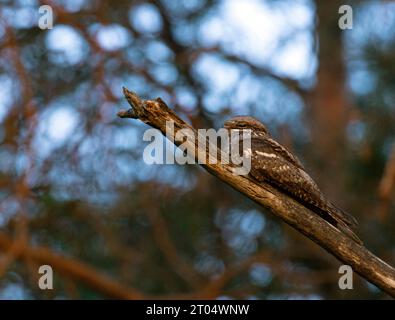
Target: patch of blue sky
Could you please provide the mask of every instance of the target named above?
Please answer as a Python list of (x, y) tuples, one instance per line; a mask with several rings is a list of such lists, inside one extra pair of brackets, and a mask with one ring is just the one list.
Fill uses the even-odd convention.
[(23, 287), (22, 285), (14, 283), (8, 283), (1, 288), (0, 293), (0, 300), (18, 300), (33, 299)]
[(126, 52), (125, 54), (128, 61), (132, 62), (133, 64), (137, 66), (140, 65), (144, 65), (147, 59), (146, 53), (143, 49), (139, 43), (138, 46), (135, 42), (135, 45), (131, 46)]
[(55, 25), (53, 29), (46, 31), (46, 37), (45, 42), (48, 49), (53, 53), (49, 57), (51, 61), (59, 65), (68, 64), (72, 65), (77, 64), (81, 62), (87, 58), (88, 52), (88, 47), (85, 41), (80, 34), (72, 27), (64, 25)]
[(249, 271), (249, 276), (253, 284), (263, 287), (267, 286), (272, 281), (273, 277), (272, 271), (271, 271), (270, 267), (262, 263), (257, 263), (252, 265)]
[(34, 26), (37, 26), (40, 15), (39, 16), (38, 8), (31, 3), (31, 1), (27, 1), (22, 3), (19, 7), (6, 7), (2, 8), (2, 19), (6, 20), (8, 24), (15, 28), (19, 29), (30, 28)]
[[(314, 11), (311, 1), (286, 1), (286, 5), (280, 5), (273, 2), (268, 3), (257, 0), (247, 0), (243, 1), (231, 0), (223, 0), (219, 8), (218, 14), (208, 16), (199, 29), (200, 41), (203, 45), (210, 45), (219, 44), (228, 51), (242, 56), (259, 65), (268, 66), (285, 75), (299, 79), (311, 76), (316, 68), (314, 59), (312, 31), (314, 18)], [(272, 59), (277, 55), (281, 52), (282, 59)], [(287, 59), (286, 68), (282, 63), (283, 59)]]
[(259, 235), (265, 227), (265, 218), (262, 213), (254, 209), (246, 211), (239, 209), (233, 209), (228, 212), (218, 212), (216, 216), (215, 221), (218, 227), (224, 228), (228, 230), (232, 233), (242, 233), (247, 236), (251, 237), (255, 237)]
[(164, 185), (168, 185), (174, 188), (178, 189), (184, 193), (194, 189), (196, 185), (196, 176), (190, 175), (185, 171), (190, 164), (185, 165), (155, 164), (147, 164), (142, 160), (133, 163), (134, 169), (134, 178), (138, 181), (142, 182), (153, 181)]
[(239, 79), (240, 75), (240, 69), (235, 65), (226, 61), (215, 54), (203, 54), (196, 62), (194, 66), (194, 71), (204, 82), (205, 86), (218, 94), (222, 94), (231, 88), (235, 87)]
[(258, 247), (258, 244), (257, 239), (253, 238), (249, 238), (239, 233), (233, 234), (228, 233), (224, 236), (224, 240), (228, 246), (229, 247), (234, 250), (234, 253), (239, 257), (245, 257), (252, 254), (257, 251)]
[(187, 46), (193, 44), (197, 36), (196, 33), (196, 25), (192, 24), (188, 21), (180, 21), (176, 24), (178, 25), (172, 29), (172, 31), (175, 37), (182, 45)]
[[(180, 167), (172, 165), (162, 164), (148, 164), (144, 161), (143, 154), (144, 148), (153, 141), (144, 142), (142, 139), (142, 129), (138, 126), (133, 126), (129, 127), (112, 127), (111, 133), (101, 135), (95, 133), (90, 137), (86, 137), (79, 148), (79, 157), (88, 159), (79, 165), (85, 176), (96, 177), (98, 188), (103, 191), (109, 191), (115, 185), (129, 185), (134, 182), (155, 180), (165, 184), (170, 184), (175, 187), (179, 187), (185, 190), (191, 189), (195, 184), (195, 178), (191, 176), (187, 178), (182, 174), (180, 174)], [(174, 145), (162, 137), (161, 133), (158, 133), (158, 141), (163, 147), (164, 152), (160, 159), (161, 162), (166, 162), (166, 158), (173, 158), (176, 151)], [(105, 157), (90, 157), (91, 154), (103, 154), (102, 145), (110, 145), (113, 150), (107, 153), (111, 155), (114, 152), (118, 155), (109, 162)], [(107, 144), (105, 136), (110, 140)], [(136, 153), (130, 153), (131, 149)], [(100, 175), (95, 174), (100, 171)], [(103, 132), (104, 129), (98, 131)]]
[(216, 225), (222, 230), (222, 236), (224, 240), (230, 248), (234, 249), (236, 254), (243, 256), (250, 254), (256, 251), (258, 247), (258, 237), (265, 227), (266, 221), (262, 213), (256, 210), (251, 210), (245, 211), (241, 209), (233, 209), (227, 212), (225, 211), (220, 211), (216, 214), (215, 221)]
[[(290, 1), (268, 2), (253, 0), (240, 1), (228, 0), (223, 0), (219, 6), (219, 11), (206, 17), (199, 29), (198, 36), (202, 45), (206, 46), (219, 45), (226, 51), (240, 56), (250, 61), (255, 65), (267, 68), (275, 74), (300, 80), (303, 87), (310, 87), (314, 82), (314, 77), (317, 67), (317, 59), (313, 47), (314, 7), (311, 1)], [(215, 54), (204, 54), (195, 64), (194, 71), (209, 90), (203, 100), (205, 108), (209, 111), (216, 113), (227, 107), (231, 106), (234, 112), (240, 114), (255, 114), (276, 123), (293, 122), (297, 121), (303, 109), (303, 101), (277, 81), (272, 81), (266, 77), (252, 76), (240, 65), (228, 62)], [(230, 102), (227, 95), (233, 97)]]
[(259, 237), (259, 241), (264, 244), (274, 248), (277, 250), (281, 250), (285, 248), (288, 242), (284, 241), (284, 236), (282, 228), (279, 225), (269, 221), (267, 221), (265, 229), (265, 232), (262, 232)]
[(116, 51), (124, 48), (130, 44), (132, 39), (130, 32), (124, 27), (118, 24), (114, 23), (109, 25), (95, 24), (89, 28), (90, 32), (94, 33), (97, 41), (101, 48), (107, 51)]
[(271, 64), (276, 73), (283, 76), (288, 76), (297, 79), (313, 76), (318, 66), (317, 58), (312, 49), (312, 41), (311, 34), (304, 32), (296, 35), (282, 46), (278, 49), (278, 53), (272, 57)]
[[(111, 54), (110, 56), (106, 56), (104, 60), (104, 69), (106, 73), (106, 74), (111, 75), (118, 72), (121, 68), (122, 61), (117, 57), (113, 57)], [(124, 52), (121, 53), (124, 54)]]
[(3, 226), (7, 224), (9, 220), (13, 218), (21, 209), (20, 204), (16, 198), (12, 196), (6, 196), (6, 198), (2, 198), (0, 202), (0, 226)]
[(385, 49), (395, 42), (395, 2), (364, 1), (359, 7), (358, 12), (354, 12), (353, 18), (353, 27), (352, 32), (346, 32), (345, 45), (351, 50), (361, 49), (366, 44), (374, 42), (375, 45)]
[(194, 92), (194, 91), (187, 87), (183, 86), (177, 86), (175, 89), (175, 93), (177, 101), (177, 103), (181, 105), (183, 109), (192, 110), (197, 106), (197, 98)]
[(80, 117), (77, 111), (68, 105), (57, 102), (55, 102), (42, 111), (39, 116), (38, 127), (33, 144), (37, 154), (42, 157), (46, 157), (53, 149), (62, 145), (70, 141), (71, 137), (74, 139), (78, 137), (78, 131), (77, 129), (80, 122)]
[[(208, 18), (207, 24), (203, 23), (201, 29), (202, 35), (201, 39), (203, 43), (206, 41), (213, 43), (220, 43), (227, 49), (238, 54), (245, 54), (260, 59), (266, 59), (270, 56), (271, 46), (274, 46), (281, 33), (281, 28), (279, 24), (284, 22), (280, 18), (277, 13), (270, 9), (266, 3), (256, 0), (237, 1), (231, 0), (223, 0), (219, 8), (219, 13)], [(265, 50), (261, 49), (265, 46)]]
[(15, 153), (12, 148), (11, 146), (5, 145), (1, 145), (0, 152), (0, 160), (1, 158), (0, 165), (0, 172), (7, 173), (11, 172), (14, 170), (15, 162), (14, 164)]
[(378, 79), (376, 74), (372, 72), (367, 68), (360, 67), (354, 68), (350, 67), (351, 71), (347, 78), (347, 83), (352, 92), (358, 95), (366, 95), (372, 93), (376, 89)]
[(129, 20), (131, 25), (138, 31), (142, 33), (155, 33), (160, 31), (163, 23), (162, 18), (156, 6), (146, 3), (144, 3), (137, 6), (131, 8), (129, 12)]
[(178, 13), (176, 14), (181, 13), (181, 14), (189, 12), (193, 10), (195, 11), (196, 10), (202, 7), (203, 7), (206, 2), (207, 1), (201, 0), (179, 0), (177, 1), (163, 1), (164, 6), (166, 7), (173, 12)]
[(265, 218), (262, 214), (262, 213), (256, 210), (251, 210), (244, 212), (242, 218), (241, 216), (240, 225), (240, 231), (249, 236), (254, 237), (259, 235), (265, 227), (265, 222), (266, 222)]
[(10, 109), (13, 102), (13, 82), (11, 77), (7, 75), (3, 74), (0, 74), (0, 124)]
[[(147, 93), (147, 98), (150, 99), (159, 97), (166, 103), (170, 103), (171, 100), (172, 102), (172, 97), (167, 90), (161, 88), (155, 87), (154, 87), (148, 92)], [(184, 115), (179, 115), (182, 119), (187, 120), (182, 116)], [(168, 106), (172, 107), (171, 105)]]
[(176, 68), (173, 64), (167, 63), (160, 63), (162, 64), (157, 64), (153, 66), (149, 70), (153, 77), (157, 80), (159, 84), (166, 85), (174, 85), (176, 81), (178, 78), (178, 72)]
[(143, 142), (142, 138), (143, 134), (142, 129), (129, 125), (125, 127), (114, 128), (112, 132), (112, 137), (111, 141), (112, 146), (116, 149), (132, 150), (134, 148), (138, 147)]
[[(181, 170), (186, 168), (187, 165), (178, 165), (175, 159), (181, 154), (180, 150), (175, 148), (174, 144), (167, 139), (166, 140), (158, 130), (154, 142), (161, 146), (150, 153), (148, 157), (152, 157), (158, 160), (156, 163), (147, 163), (144, 158), (144, 149), (154, 141), (154, 137), (149, 141), (142, 141), (142, 133), (134, 133), (134, 138), (133, 142), (126, 141), (131, 137), (130, 132), (123, 134), (121, 128), (115, 136), (115, 141), (116, 145), (125, 150), (129, 150), (128, 144), (135, 144), (143, 149), (136, 153), (138, 156), (134, 158), (128, 155), (117, 157), (116, 163), (117, 167), (129, 180), (142, 181), (144, 182), (153, 180), (160, 183), (172, 185), (173, 187), (182, 189), (185, 192), (192, 189), (195, 185), (196, 181), (195, 177), (187, 174)], [(175, 163), (175, 165), (168, 163)]]
[(20, 6), (24, 6), (22, 5), (29, 6), (37, 6), (39, 4), (38, 0), (18, 0), (14, 1)]
[(345, 33), (344, 43), (345, 49), (345, 57), (347, 61), (346, 65), (348, 70), (347, 79), (347, 84), (353, 94), (361, 96), (373, 93), (376, 87), (378, 79), (376, 75), (369, 70), (370, 62), (366, 57), (365, 47), (370, 45), (380, 50), (386, 51), (392, 47), (395, 41), (395, 3), (389, 2), (383, 2), (367, 1), (360, 4), (357, 11), (354, 12), (353, 29)]
[(92, 5), (92, 2), (88, 0), (57, 0), (57, 1), (66, 11), (71, 12), (77, 12), (83, 9), (89, 7), (87, 6)]
[(46, 177), (53, 187), (51, 193), (54, 198), (59, 201), (67, 201), (75, 199), (86, 199), (92, 196), (93, 198), (94, 191), (90, 185), (92, 185), (92, 181), (89, 181), (84, 177), (64, 166), (58, 165), (50, 170)]
[[(102, 130), (97, 130), (90, 137), (85, 137), (79, 147), (78, 152), (79, 158), (84, 159), (79, 165), (78, 173), (71, 173), (70, 179), (80, 180), (80, 185), (84, 192), (80, 195), (88, 195), (90, 201), (96, 202), (95, 195), (108, 192), (110, 195), (106, 201), (114, 201), (114, 186), (127, 185), (133, 181), (133, 173), (135, 160), (129, 148), (125, 146), (131, 144), (124, 139), (120, 140), (118, 135), (114, 133), (112, 129), (102, 126)], [(127, 133), (131, 133), (128, 129), (123, 135), (124, 137)], [(103, 149), (103, 146), (108, 146), (107, 149)], [(134, 139), (133, 135), (128, 138)], [(117, 127), (117, 132), (121, 132)], [(110, 144), (114, 142), (115, 146)]]
[(174, 54), (163, 42), (156, 40), (152, 40), (147, 43), (146, 48), (146, 55), (149, 60), (154, 63), (170, 61), (174, 58)]
[[(111, 92), (113, 96), (117, 98), (122, 102), (124, 102), (124, 97), (122, 88), (125, 84), (123, 77), (122, 77), (116, 73), (115, 77), (110, 70), (107, 75), (104, 80), (106, 83), (107, 87), (109, 87)], [(98, 93), (102, 91), (101, 84), (97, 89)]]
[(262, 80), (251, 74), (246, 74), (238, 81), (238, 85), (235, 89), (234, 94), (232, 98), (234, 102), (233, 110), (237, 114), (247, 113), (246, 106), (251, 104), (255, 104), (258, 100), (263, 89), (262, 86)]
[(90, 92), (92, 87), (92, 83), (89, 81), (81, 81), (78, 85), (73, 92), (73, 93), (72, 97), (66, 97), (72, 100), (68, 100), (70, 101), (74, 101), (74, 106), (75, 105), (77, 104), (75, 102), (84, 101), (84, 99), (86, 99), (87, 92)]
[(134, 74), (130, 74), (126, 76), (125, 77), (124, 82), (124, 86), (135, 92), (137, 92), (142, 96), (147, 93), (149, 92), (149, 84), (146, 79), (146, 78), (140, 75)]
[(223, 261), (207, 252), (201, 252), (196, 259), (194, 263), (194, 268), (199, 272), (206, 275), (210, 275), (213, 276), (221, 274), (225, 269), (225, 265)]
[(14, 159), (14, 170), (16, 177), (21, 176), (26, 173), (31, 163), (32, 159), (28, 158), (26, 151), (22, 146), (18, 151), (19, 151), (16, 155)]
[(222, 111), (224, 109), (229, 106), (229, 102), (228, 99), (224, 99), (227, 98), (220, 95), (215, 92), (210, 92), (206, 94), (205, 94), (203, 98), (203, 104), (204, 108), (210, 112), (214, 113), (218, 113)]
[(114, 163), (116, 170), (116, 174), (110, 178), (112, 183), (115, 183), (119, 185), (125, 185), (138, 179), (135, 178), (137, 172), (141, 170), (147, 170), (142, 168), (139, 160), (133, 158), (131, 154), (122, 154), (118, 155), (114, 159)]
[[(116, 117), (114, 117), (114, 112), (119, 109), (119, 105), (118, 103), (108, 102), (108, 101), (100, 104), (99, 109), (100, 114), (102, 123), (107, 124), (113, 123), (113, 122), (118, 120), (118, 118)], [(118, 90), (122, 91), (122, 89), (118, 88)]]
[(6, 33), (4, 24), (0, 24), (0, 41), (3, 41)]
[(247, 113), (254, 115), (262, 121), (268, 124), (270, 128), (280, 124), (289, 123), (296, 126), (300, 124), (300, 116), (302, 112), (304, 104), (300, 97), (291, 91), (290, 91), (277, 81), (268, 78), (260, 81), (261, 87), (256, 104), (252, 106), (254, 108)]

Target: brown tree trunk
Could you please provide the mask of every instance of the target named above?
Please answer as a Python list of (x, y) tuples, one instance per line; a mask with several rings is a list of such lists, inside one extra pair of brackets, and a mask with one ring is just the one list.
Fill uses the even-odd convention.
[[(345, 92), (345, 71), (343, 55), (342, 34), (343, 31), (338, 27), (338, 20), (340, 16), (337, 11), (343, 2), (338, 0), (324, 1), (316, 0), (317, 11), (316, 15), (317, 19), (316, 34), (318, 48), (318, 57), (319, 65), (317, 73), (317, 84), (308, 102), (309, 107), (308, 116), (310, 123), (314, 153), (317, 163), (320, 163), (320, 171), (325, 173), (332, 172), (342, 181), (342, 164), (344, 164), (345, 128), (347, 121), (347, 100)], [(330, 179), (321, 179), (317, 177), (325, 191), (331, 193), (335, 197), (337, 192), (331, 189), (330, 185), (325, 185), (325, 181), (330, 181)], [(340, 180), (336, 187), (343, 184)]]

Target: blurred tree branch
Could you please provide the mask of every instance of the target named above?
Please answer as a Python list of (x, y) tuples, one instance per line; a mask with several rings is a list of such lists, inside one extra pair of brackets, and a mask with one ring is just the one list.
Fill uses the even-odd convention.
[(270, 77), (280, 82), (290, 90), (298, 94), (304, 99), (309, 93), (309, 91), (301, 87), (299, 81), (296, 80), (289, 77), (277, 75), (277, 74), (268, 68), (256, 65), (246, 59), (233, 54), (229, 54), (222, 52), (218, 47), (217, 51), (226, 59), (231, 62), (236, 63), (240, 63), (249, 67), (252, 73), (260, 77)]
[[(159, 209), (156, 203), (152, 203), (151, 197), (143, 197), (142, 202), (142, 207), (144, 207), (147, 215), (151, 223), (152, 227), (153, 236), (160, 250), (168, 263), (180, 278), (181, 278), (192, 288), (197, 288), (200, 284), (202, 280), (196, 272), (195, 272), (193, 267), (188, 265), (179, 255), (176, 247), (173, 242), (165, 220), (161, 214)], [(150, 190), (148, 190), (142, 194), (150, 195)]]
[[(350, 265), (354, 271), (370, 282), (374, 284), (395, 298), (395, 269), (377, 257), (364, 247), (352, 241), (341, 232), (321, 218), (294, 200), (269, 185), (257, 184), (247, 176), (234, 175), (230, 167), (219, 163), (208, 164), (201, 164), (207, 171), (264, 207), (319, 245), (344, 263)], [(142, 100), (135, 94), (124, 88), (124, 94), (132, 108), (118, 112), (118, 117), (138, 119), (162, 132), (171, 141), (177, 146), (181, 144), (188, 150), (193, 151), (196, 157), (200, 155), (204, 158), (207, 150), (202, 148), (198, 143), (201, 138), (196, 130), (182, 120), (159, 98), (155, 100)], [(192, 130), (194, 137), (185, 141), (180, 141), (175, 139), (177, 132), (182, 129)], [(168, 121), (174, 122), (175, 132), (166, 132), (166, 125)]]
[(51, 249), (44, 247), (33, 247), (26, 243), (20, 245), (18, 240), (14, 240), (4, 233), (0, 233), (0, 250), (8, 252), (8, 255), (13, 255), (13, 258), (25, 259), (29, 259), (33, 260), (37, 263), (47, 264), (66, 277), (79, 281), (89, 287), (109, 297), (117, 299), (142, 299), (143, 295), (136, 290), (122, 285), (116, 282), (105, 275), (100, 273), (95, 269), (81, 262), (55, 254)]

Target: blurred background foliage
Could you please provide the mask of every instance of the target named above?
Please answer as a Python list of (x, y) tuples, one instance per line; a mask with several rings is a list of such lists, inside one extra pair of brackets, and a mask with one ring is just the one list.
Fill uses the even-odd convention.
[[(0, 0), (0, 298), (24, 299), (125, 298), (157, 297), (188, 298), (315, 299), (388, 298), (385, 294), (355, 275), (354, 290), (341, 291), (337, 286), (339, 262), (312, 242), (196, 166), (148, 165), (143, 162), (142, 153), (147, 143), (141, 138), (147, 126), (137, 121), (116, 119), (116, 112), (127, 104), (122, 95), (122, 85), (147, 98), (160, 97), (197, 128), (219, 128), (225, 119), (237, 114), (253, 115), (266, 123), (275, 137), (300, 156), (311, 174), (332, 200), (357, 217), (360, 223), (360, 234), (367, 247), (390, 264), (395, 265), (395, 222), (393, 194), (395, 171), (395, 2), (383, 0), (360, 1), (266, 0), (62, 0), (56, 1)], [(37, 285), (38, 267), (43, 264), (52, 265), (54, 273), (54, 290), (41, 291)], [(39, 5), (51, 5), (55, 16), (53, 30), (38, 29)], [(347, 3), (353, 7), (353, 29), (342, 31), (338, 26), (339, 6)]]

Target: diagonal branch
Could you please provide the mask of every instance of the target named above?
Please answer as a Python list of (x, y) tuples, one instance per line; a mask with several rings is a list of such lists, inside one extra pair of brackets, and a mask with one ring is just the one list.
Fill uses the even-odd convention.
[[(395, 298), (395, 269), (377, 257), (364, 247), (351, 240), (341, 232), (321, 218), (294, 200), (269, 185), (263, 184), (257, 184), (247, 176), (234, 175), (230, 166), (217, 163), (207, 162), (201, 165), (210, 173), (264, 207), (319, 245), (344, 263), (351, 266), (355, 272)], [(161, 99), (151, 100), (143, 100), (134, 93), (124, 88), (124, 94), (132, 108), (118, 112), (118, 117), (138, 119), (158, 130), (177, 146), (181, 144), (199, 159), (205, 159), (207, 148), (203, 149), (201, 144), (197, 143), (203, 138), (196, 130), (177, 116)], [(185, 141), (176, 140), (176, 133), (182, 129), (192, 130), (194, 137)], [(174, 132), (166, 132), (166, 124), (170, 120), (174, 123)]]
[(1, 232), (0, 235), (0, 251), (4, 251), (8, 252), (12, 249), (16, 259), (17, 258), (22, 259), (28, 258), (33, 260), (38, 263), (47, 264), (53, 267), (54, 271), (58, 272), (66, 277), (79, 281), (89, 287), (111, 298), (120, 299), (141, 299), (144, 297), (142, 293), (132, 288), (127, 287), (117, 282), (86, 264), (54, 253), (49, 248), (43, 247), (34, 247), (27, 245), (20, 247), (17, 251), (13, 249), (15, 241), (6, 234)]

